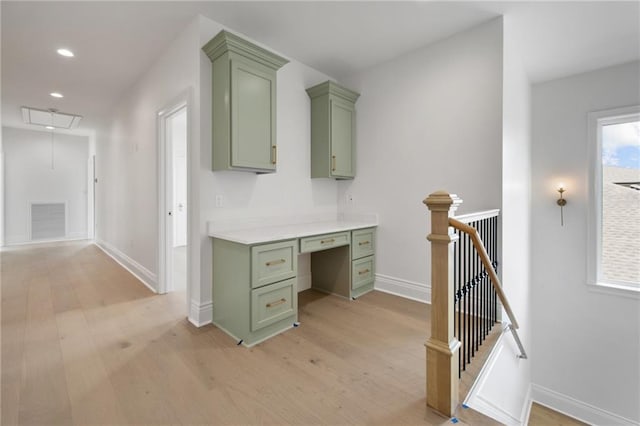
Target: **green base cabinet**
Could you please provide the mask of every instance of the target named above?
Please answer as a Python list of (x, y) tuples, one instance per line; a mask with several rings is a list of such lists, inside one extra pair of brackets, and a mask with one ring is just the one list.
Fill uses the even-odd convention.
[(375, 273), (375, 227), (314, 235), (274, 242), (254, 244), (244, 244), (213, 237), (213, 324), (246, 346), (252, 346), (293, 327), (298, 320), (297, 265), (298, 253), (311, 253), (312, 289), (354, 299), (374, 289)]
[(360, 94), (335, 84), (331, 80), (307, 89), (308, 94), (311, 100), (311, 178), (320, 178), (351, 179), (355, 177), (355, 131), (356, 123), (355, 104)]
[(251, 246), (214, 238), (213, 243), (213, 323), (218, 327), (246, 346), (251, 346), (292, 327), (298, 318), (297, 309), (297, 271), (298, 241), (294, 240)]
[(374, 289), (375, 275), (375, 228), (366, 228), (352, 231), (351, 254), (351, 297), (356, 298)]
[(202, 48), (212, 62), (212, 167), (214, 171), (223, 170), (241, 170), (260, 173), (275, 171), (277, 162), (276, 127), (276, 74), (278, 69), (289, 61), (226, 31), (222, 31)]

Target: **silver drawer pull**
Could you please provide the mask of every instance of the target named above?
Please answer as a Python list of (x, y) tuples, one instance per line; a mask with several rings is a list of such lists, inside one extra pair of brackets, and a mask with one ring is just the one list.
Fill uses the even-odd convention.
[(335, 241), (335, 239), (333, 238), (325, 240), (321, 240), (320, 244), (334, 243)]
[(364, 269), (366, 270), (362, 270), (357, 273), (360, 275), (361, 275), (369, 273), (371, 271), (368, 269)]
[(364, 242), (359, 242), (359, 246), (365, 245), (369, 245), (371, 243), (368, 241), (362, 241)]
[(275, 260), (266, 262), (265, 265), (268, 267), (284, 263), (287, 261), (284, 259), (278, 259), (280, 260)]
[(267, 303), (266, 306), (267, 308), (271, 308), (282, 304), (287, 302), (285, 298), (281, 298), (280, 300), (273, 302)]

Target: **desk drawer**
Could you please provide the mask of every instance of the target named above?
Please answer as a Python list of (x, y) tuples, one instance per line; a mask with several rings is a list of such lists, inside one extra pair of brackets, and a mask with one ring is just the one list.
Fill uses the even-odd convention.
[(360, 259), (360, 258), (373, 255), (375, 251), (375, 228), (370, 228), (366, 229), (357, 230), (352, 232), (352, 259)]
[(317, 251), (347, 245), (350, 243), (350, 232), (341, 232), (343, 233), (326, 234), (324, 235), (307, 237), (300, 240), (300, 253), (304, 253)]
[(251, 291), (251, 331), (255, 331), (293, 315), (297, 312), (297, 288), (295, 279), (292, 279), (255, 289)]
[(352, 262), (352, 289), (356, 289), (366, 284), (370, 283), (374, 281), (375, 273), (375, 268), (374, 255), (369, 257), (363, 258)]
[(251, 248), (251, 287), (255, 288), (286, 279), (292, 278), (296, 276), (297, 268), (297, 240), (291, 240), (282, 242), (255, 246)]

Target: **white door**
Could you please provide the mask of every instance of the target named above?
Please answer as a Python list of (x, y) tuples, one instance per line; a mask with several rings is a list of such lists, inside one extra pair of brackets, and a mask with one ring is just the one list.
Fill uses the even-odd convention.
[(163, 255), (160, 259), (160, 274), (162, 275), (160, 288), (160, 292), (185, 291), (187, 287), (187, 227), (188, 201), (187, 178), (188, 169), (187, 162), (187, 107), (183, 104), (161, 115), (162, 124), (163, 128), (161, 146), (163, 146), (163, 166), (164, 174), (161, 179), (164, 184), (163, 189), (163, 196), (161, 200), (164, 228)]
[(173, 189), (173, 247), (179, 247), (186, 246), (187, 242), (186, 238), (187, 234), (187, 168), (186, 145), (187, 129), (186, 116), (187, 118), (186, 109), (182, 109), (170, 117), (171, 130)]

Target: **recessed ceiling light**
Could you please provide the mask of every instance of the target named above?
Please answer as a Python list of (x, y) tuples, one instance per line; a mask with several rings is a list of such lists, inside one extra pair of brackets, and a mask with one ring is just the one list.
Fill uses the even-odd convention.
[(57, 98), (63, 98), (64, 96), (60, 93), (56, 92), (52, 92), (51, 94), (50, 92), (50, 96)]
[(52, 126), (45, 126), (45, 129), (52, 130), (53, 130), (56, 128)]
[(65, 48), (61, 48), (57, 50), (57, 52), (58, 54), (65, 57), (73, 57), (75, 56), (73, 52), (68, 49)]

